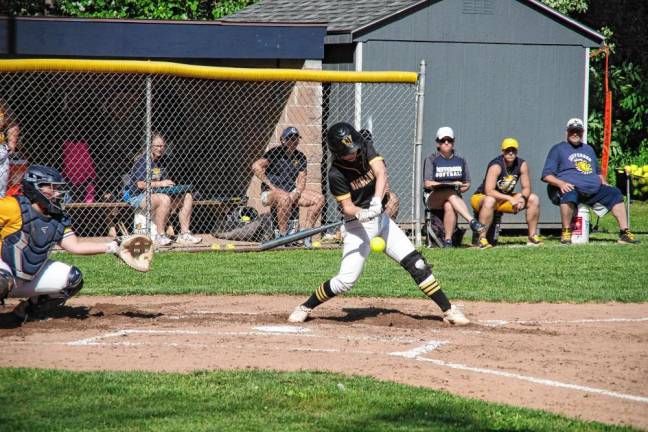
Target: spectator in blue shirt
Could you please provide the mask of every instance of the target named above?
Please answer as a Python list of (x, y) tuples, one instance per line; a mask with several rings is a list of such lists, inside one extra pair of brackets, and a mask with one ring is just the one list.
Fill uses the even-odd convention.
[(618, 242), (624, 244), (631, 244), (639, 242), (629, 230), (622, 195), (617, 188), (609, 186), (601, 174), (594, 149), (582, 141), (584, 130), (584, 122), (578, 118), (572, 118), (566, 124), (566, 140), (553, 146), (547, 156), (542, 174), (542, 180), (555, 188), (559, 201), (562, 227), (561, 244), (571, 244), (571, 236), (570, 223), (578, 204), (582, 203), (592, 207), (601, 206), (612, 212), (620, 229)]
[[(190, 245), (200, 243), (202, 238), (193, 236), (189, 229), (193, 203), (193, 198), (191, 192), (184, 192), (176, 194), (171, 194), (154, 191), (158, 188), (169, 188), (175, 186), (175, 182), (170, 178), (165, 164), (164, 155), (166, 145), (165, 138), (160, 134), (156, 133), (152, 135), (151, 148), (151, 196), (152, 218), (158, 230), (155, 240), (161, 246), (168, 246), (172, 241), (164, 232), (171, 209), (180, 208), (178, 215), (181, 228), (181, 232), (177, 239), (178, 243)], [(145, 192), (146, 188), (146, 155), (144, 154), (137, 158), (130, 175), (129, 197), (128, 201), (134, 208), (146, 208)]]

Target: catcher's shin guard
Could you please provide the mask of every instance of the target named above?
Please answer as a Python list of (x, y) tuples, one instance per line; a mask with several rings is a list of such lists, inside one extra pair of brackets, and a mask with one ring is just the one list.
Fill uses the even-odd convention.
[(68, 274), (68, 281), (66, 287), (62, 291), (63, 297), (66, 299), (71, 297), (77, 294), (82, 288), (84, 283), (83, 278), (82, 272), (76, 267), (72, 266)]
[(46, 315), (50, 312), (64, 305), (67, 300), (78, 293), (81, 289), (83, 285), (83, 277), (81, 272), (77, 267), (72, 266), (68, 274), (68, 278), (66, 286), (61, 290), (59, 294), (45, 295), (40, 295), (36, 297), (32, 297), (19, 303), (14, 310), (14, 314), (23, 322), (31, 316), (37, 317)]
[(12, 291), (15, 285), (15, 281), (14, 277), (12, 273), (4, 269), (0, 269), (0, 302), (4, 303), (4, 299), (8, 297), (10, 292)]

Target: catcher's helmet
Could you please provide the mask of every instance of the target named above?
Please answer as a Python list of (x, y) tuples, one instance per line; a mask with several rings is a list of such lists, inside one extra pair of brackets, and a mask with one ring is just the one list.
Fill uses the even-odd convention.
[(328, 149), (332, 153), (337, 157), (345, 156), (361, 149), (364, 141), (361, 135), (356, 131), (354, 127), (349, 124), (344, 122), (340, 122), (335, 124), (328, 129), (327, 135)]
[[(50, 214), (61, 214), (63, 211), (61, 204), (67, 192), (64, 188), (66, 184), (61, 174), (55, 169), (51, 167), (39, 165), (31, 165), (26, 172), (22, 181), (22, 186), (23, 194), (33, 203), (38, 203)], [(58, 192), (58, 196), (47, 197), (41, 190), (41, 185), (52, 185)]]

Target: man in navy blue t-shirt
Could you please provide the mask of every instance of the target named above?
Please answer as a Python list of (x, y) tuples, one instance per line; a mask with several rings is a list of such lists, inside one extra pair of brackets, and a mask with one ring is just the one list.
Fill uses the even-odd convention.
[[(307, 161), (306, 157), (301, 151), (297, 150), (301, 137), (296, 127), (288, 127), (283, 132), (280, 139), (281, 145), (266, 151), (262, 157), (253, 163), (252, 170), (261, 181), (261, 201), (264, 206), (276, 207), (279, 236), (286, 235), (288, 228), (288, 222), (295, 206), (308, 207), (309, 209), (306, 220), (306, 227), (313, 227), (320, 216), (321, 210), (325, 202), (324, 196), (320, 193), (313, 190), (306, 189)], [(310, 247), (310, 238), (305, 241), (306, 248)]]
[(561, 244), (571, 244), (570, 224), (577, 205), (581, 203), (591, 206), (600, 205), (611, 211), (618, 223), (620, 230), (618, 243), (627, 244), (638, 243), (634, 235), (629, 230), (622, 195), (617, 188), (609, 186), (601, 174), (598, 166), (597, 159), (594, 149), (582, 141), (584, 126), (582, 119), (572, 118), (567, 122), (566, 131), (566, 140), (554, 145), (547, 156), (542, 174), (542, 180), (555, 187), (559, 195), (562, 230)]

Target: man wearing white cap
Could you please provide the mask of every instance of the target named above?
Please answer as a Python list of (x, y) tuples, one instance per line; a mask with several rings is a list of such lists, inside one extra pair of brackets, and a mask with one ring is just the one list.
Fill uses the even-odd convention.
[(562, 227), (561, 244), (571, 244), (571, 236), (570, 223), (578, 204), (582, 203), (592, 207), (596, 206), (605, 208), (612, 213), (618, 223), (620, 229), (618, 242), (624, 244), (633, 244), (639, 242), (629, 230), (621, 192), (616, 188), (608, 185), (600, 172), (595, 151), (591, 146), (583, 142), (584, 124), (580, 118), (572, 118), (566, 124), (566, 140), (554, 145), (547, 156), (542, 174), (542, 180), (555, 188), (556, 192), (556, 202), (560, 204), (561, 223)]

